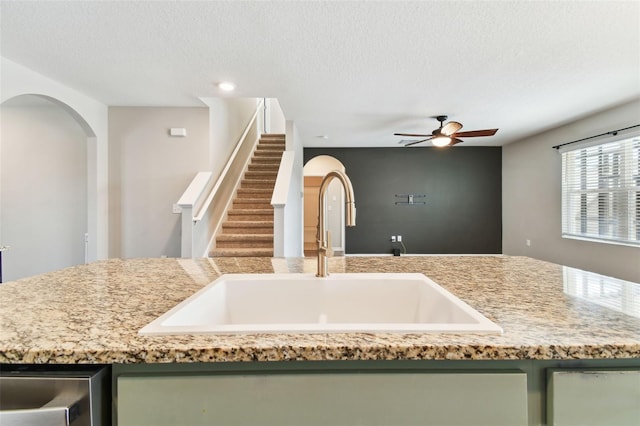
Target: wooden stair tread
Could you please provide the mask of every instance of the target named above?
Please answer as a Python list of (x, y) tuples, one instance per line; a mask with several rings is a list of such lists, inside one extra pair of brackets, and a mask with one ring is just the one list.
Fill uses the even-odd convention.
[(273, 226), (274, 223), (273, 220), (251, 221), (241, 221), (227, 220), (222, 226), (235, 227), (258, 227)]
[(273, 240), (273, 234), (258, 234), (254, 233), (248, 234), (237, 234), (222, 234), (218, 237), (220, 241), (262, 241)]
[(210, 254), (211, 257), (273, 257), (273, 249), (263, 248), (228, 248), (224, 249), (217, 249), (213, 250)]
[(242, 187), (238, 189), (238, 193), (249, 194), (260, 194), (264, 197), (270, 197), (273, 195), (269, 193), (265, 193), (264, 189), (258, 188), (242, 188)]
[(253, 179), (262, 178), (275, 179), (277, 176), (278, 170), (269, 171), (265, 170), (250, 170), (245, 173), (245, 178), (249, 178)]
[(237, 202), (245, 204), (252, 203), (252, 202), (257, 203), (269, 203), (270, 205), (271, 199), (272, 198), (260, 198), (247, 196), (250, 195), (251, 194), (246, 194), (248, 195), (244, 197), (239, 197), (234, 199), (234, 202)]
[(265, 183), (275, 184), (275, 178), (271, 179), (255, 178), (250, 178), (245, 178), (241, 180), (241, 184), (243, 183), (247, 183), (251, 184), (256, 183)]
[(240, 214), (238, 215), (247, 214), (271, 214), (273, 213), (273, 209), (233, 209), (233, 208), (229, 210), (230, 215), (231, 214)]

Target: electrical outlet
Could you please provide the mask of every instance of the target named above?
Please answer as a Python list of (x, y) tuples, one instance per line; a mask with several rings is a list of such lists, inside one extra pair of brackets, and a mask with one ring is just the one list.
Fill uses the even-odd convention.
[(391, 237), (391, 242), (396, 242), (396, 237), (397, 236), (393, 235)]
[(400, 235), (399, 234), (396, 238), (398, 242), (401, 242), (402, 240), (402, 236)]
[(525, 241), (527, 247), (530, 247), (531, 245), (531, 241), (530, 239), (526, 239), (526, 243)]
[(173, 204), (172, 207), (172, 211), (174, 214), (178, 214), (182, 213), (181, 207), (177, 204)]

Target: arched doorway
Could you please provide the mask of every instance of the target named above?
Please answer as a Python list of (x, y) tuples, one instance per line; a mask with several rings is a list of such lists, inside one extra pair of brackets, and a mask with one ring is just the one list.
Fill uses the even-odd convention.
[(40, 95), (19, 95), (6, 101), (1, 104), (2, 123), (0, 143), (0, 243), (11, 247), (3, 255), (3, 281), (13, 280), (86, 262), (88, 257), (89, 201), (89, 176), (95, 169), (95, 160), (91, 154), (96, 152), (91, 145), (96, 136), (83, 118), (67, 105), (52, 98)]
[[(308, 160), (303, 169), (304, 181), (304, 256), (317, 256), (318, 199), (320, 183), (325, 175), (332, 170), (346, 171), (344, 166), (336, 157), (321, 155)], [(331, 245), (335, 255), (344, 255), (345, 251), (344, 192), (342, 187), (338, 181), (334, 179), (328, 186), (326, 194), (327, 199), (326, 228), (331, 234)]]

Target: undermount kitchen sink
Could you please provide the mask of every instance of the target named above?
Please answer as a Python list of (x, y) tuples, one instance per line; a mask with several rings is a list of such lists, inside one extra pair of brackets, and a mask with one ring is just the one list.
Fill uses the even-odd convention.
[(503, 333), (501, 328), (452, 294), (422, 274), (414, 273), (336, 273), (320, 279), (313, 274), (229, 274), (223, 275), (141, 329), (138, 334), (145, 335), (228, 334), (257, 333), (340, 333), (363, 332), (446, 333)]

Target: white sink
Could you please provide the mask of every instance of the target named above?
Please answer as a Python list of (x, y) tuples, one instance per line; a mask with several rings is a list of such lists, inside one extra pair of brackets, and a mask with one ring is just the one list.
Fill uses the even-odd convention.
[(143, 335), (270, 333), (328, 333), (363, 332), (454, 333), (503, 333), (501, 328), (452, 294), (422, 274), (388, 274), (380, 273), (344, 274), (336, 273), (321, 279), (312, 274), (225, 274), (153, 321), (138, 332)]

